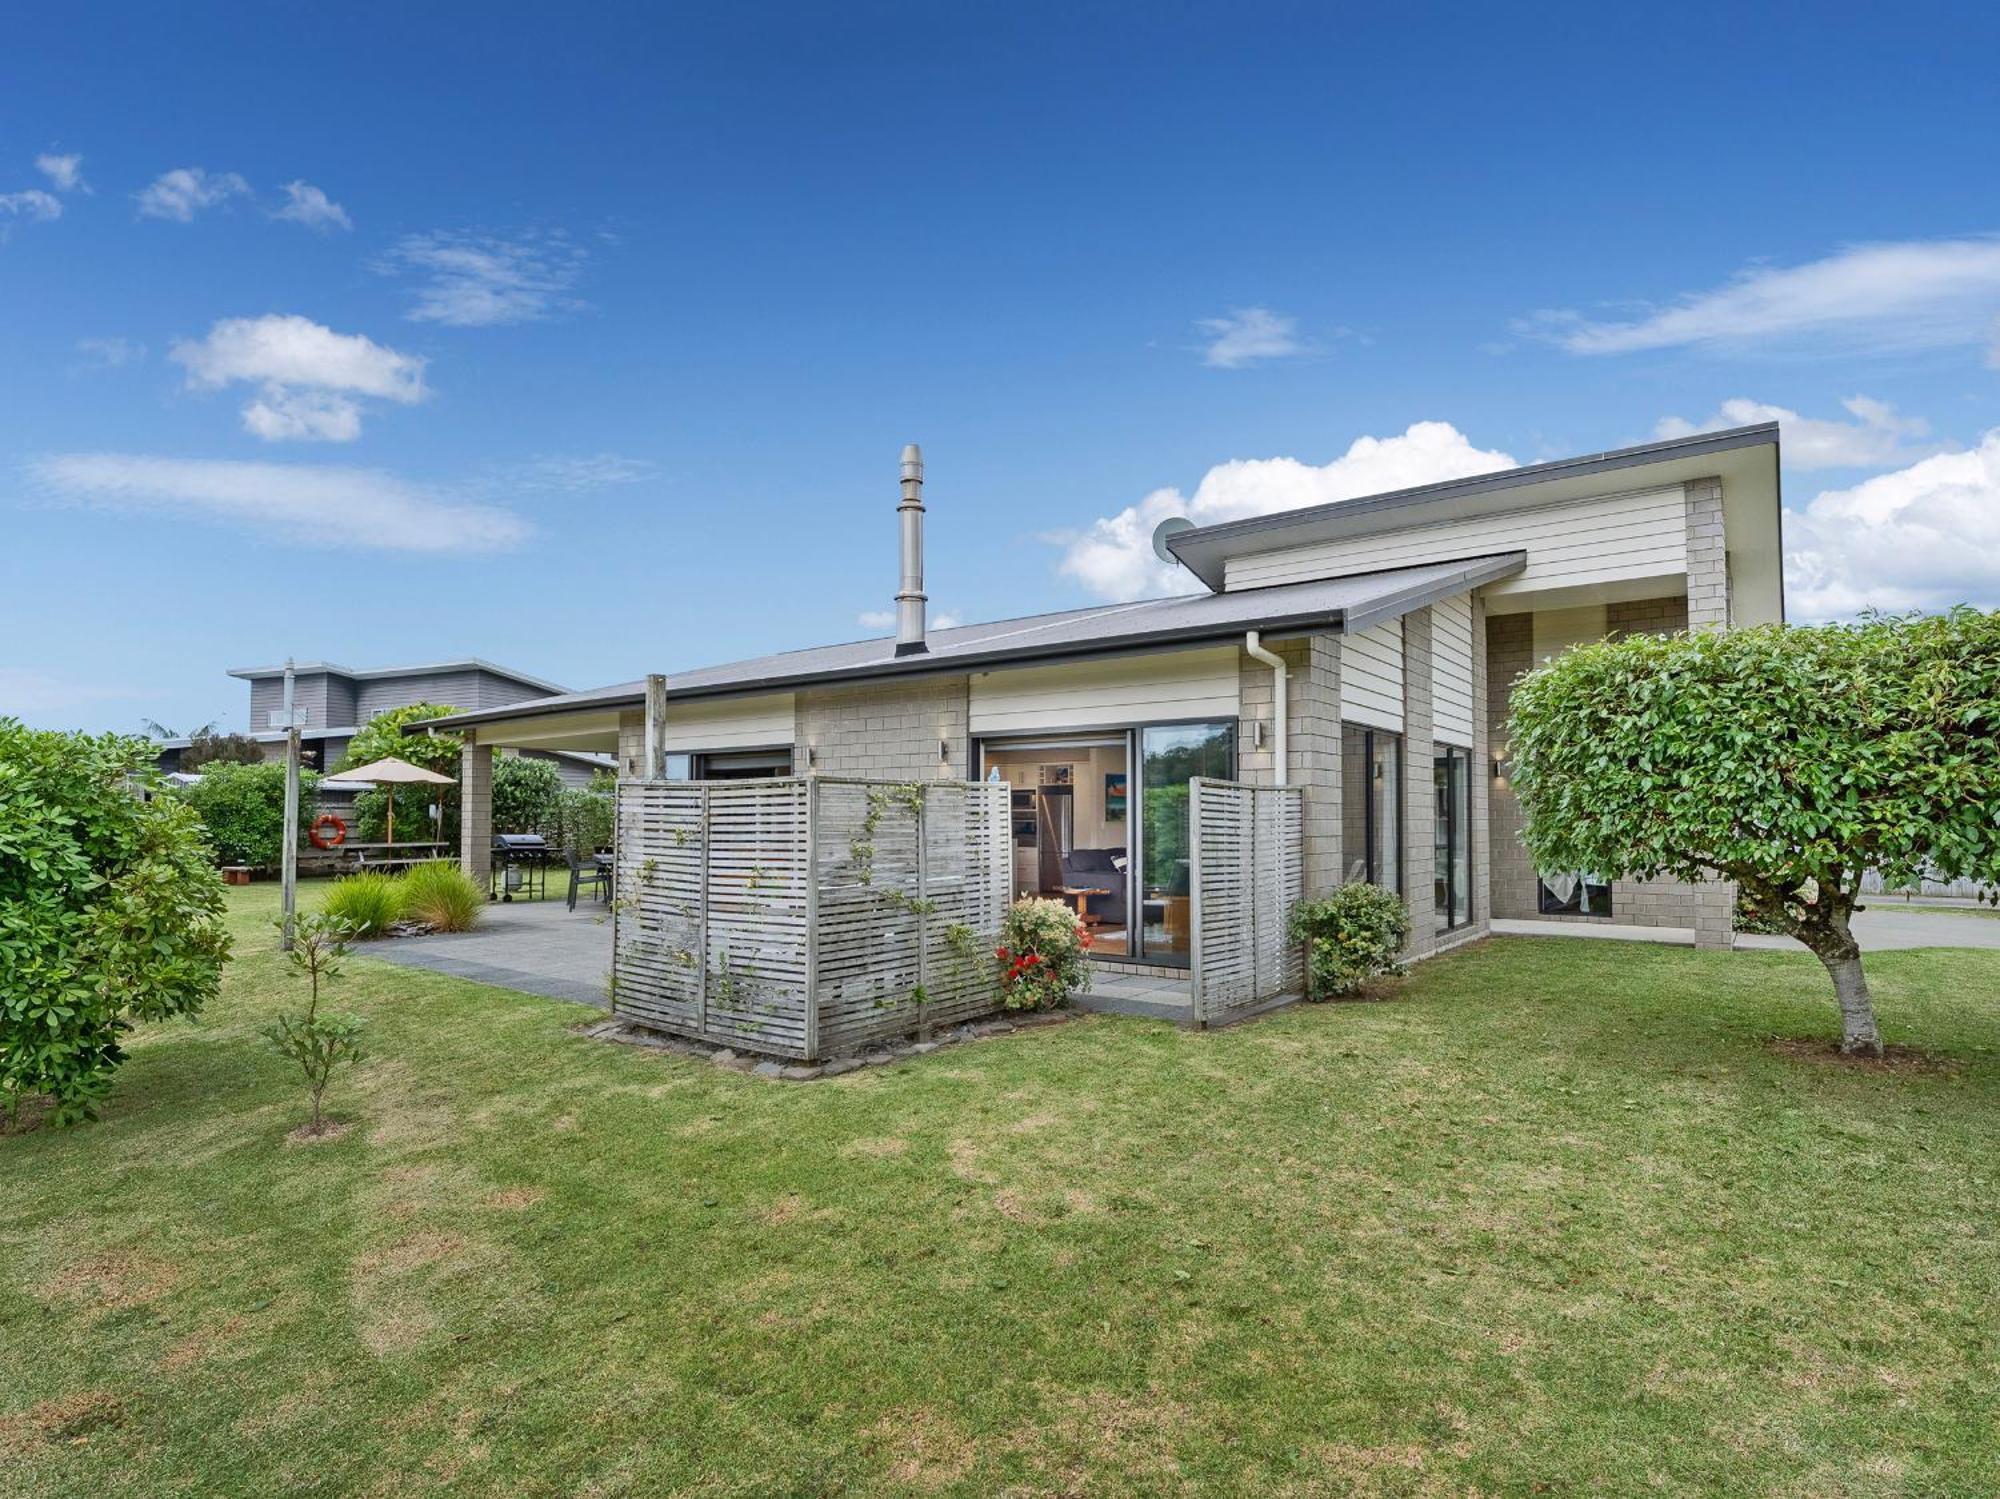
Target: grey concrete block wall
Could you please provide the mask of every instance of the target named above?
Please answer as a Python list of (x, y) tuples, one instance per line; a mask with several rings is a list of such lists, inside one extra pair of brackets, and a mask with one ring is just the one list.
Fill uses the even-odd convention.
[[(1721, 481), (1715, 477), (1689, 481), (1685, 487), (1688, 564), (1687, 617), (1689, 630), (1726, 629), (1732, 620)], [(1711, 881), (1693, 887), (1691, 903), (1696, 946), (1707, 948), (1728, 948), (1734, 945), (1733, 919), (1735, 899), (1734, 883)]]
[[(1322, 634), (1268, 645), (1287, 665), (1287, 782), (1301, 788), (1304, 818), (1304, 887), (1308, 895), (1323, 894), (1340, 883), (1342, 845), (1339, 641), (1336, 635)], [(1272, 668), (1243, 652), (1239, 652), (1239, 716), (1237, 734), (1237, 778), (1249, 784), (1269, 785), (1275, 782), (1274, 682)]]
[[(1519, 837), (1523, 816), (1510, 784), (1490, 780), (1490, 763), (1484, 780), (1489, 789), (1486, 825), (1491, 848), (1492, 916), (1589, 925), (1605, 919), (1577, 914), (1544, 915), (1539, 912), (1536, 869)], [(1527, 613), (1489, 617), (1485, 652), (1486, 698), (1494, 746), (1507, 744), (1505, 727), (1513, 684), (1533, 665), (1533, 617)], [(1615, 879), (1612, 886), (1612, 923), (1683, 930), (1695, 926), (1695, 888), (1675, 880), (1640, 881)], [(1665, 633), (1684, 627), (1687, 603), (1681, 598), (1657, 598), (1607, 606), (1607, 633), (1611, 636), (1639, 633)]]
[(475, 739), (464, 743), (461, 752), (460, 784), (461, 798), (461, 869), (483, 884), (489, 879), (491, 868), (491, 848), (493, 833), (491, 800), (493, 747), (477, 743)]
[(1403, 879), (1405, 900), (1410, 910), (1411, 936), (1407, 952), (1412, 959), (1429, 954), (1436, 948), (1435, 834), (1436, 816), (1433, 765), (1432, 615), (1428, 607), (1404, 615), (1404, 754)]
[(821, 774), (904, 781), (969, 778), (968, 679), (961, 675), (849, 686), (802, 689), (797, 693), (795, 711), (795, 769), (802, 774), (809, 768)]
[(627, 709), (619, 712), (617, 751), (617, 775), (621, 778), (641, 778), (644, 774), (645, 738), (645, 716), (643, 710)]
[(1474, 729), (1469, 777), (1469, 829), (1472, 883), (1470, 921), (1453, 934), (1454, 942), (1484, 935), (1490, 930), (1491, 902), (1490, 798), (1492, 789), (1492, 741), (1486, 686), (1486, 615), (1484, 601), (1476, 595), (1472, 599), (1471, 622), (1472, 693)]

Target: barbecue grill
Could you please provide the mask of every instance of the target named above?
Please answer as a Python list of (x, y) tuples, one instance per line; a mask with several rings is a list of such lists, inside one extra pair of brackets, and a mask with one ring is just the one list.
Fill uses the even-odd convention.
[(503, 833), (493, 836), (491, 880), (500, 900), (511, 901), (518, 892), (525, 898), (543, 898), (546, 894), (547, 870), (557, 857), (540, 834), (529, 833)]

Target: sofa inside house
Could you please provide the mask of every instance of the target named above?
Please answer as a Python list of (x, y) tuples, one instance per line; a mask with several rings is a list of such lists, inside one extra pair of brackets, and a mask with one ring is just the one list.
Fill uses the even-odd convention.
[(1101, 889), (1110, 893), (1091, 901), (1092, 910), (1122, 925), (1127, 890), (1127, 850), (1122, 847), (1109, 848), (1076, 848), (1061, 856), (1061, 869), (1064, 885), (1071, 889)]

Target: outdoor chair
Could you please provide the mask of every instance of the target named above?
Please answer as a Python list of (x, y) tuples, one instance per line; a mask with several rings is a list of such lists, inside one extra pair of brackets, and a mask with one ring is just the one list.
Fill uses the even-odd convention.
[(568, 909), (575, 910), (579, 891), (587, 888), (601, 892), (603, 898), (609, 901), (611, 886), (610, 871), (598, 865), (594, 859), (588, 865), (583, 862), (574, 848), (568, 848), (566, 854), (570, 877)]

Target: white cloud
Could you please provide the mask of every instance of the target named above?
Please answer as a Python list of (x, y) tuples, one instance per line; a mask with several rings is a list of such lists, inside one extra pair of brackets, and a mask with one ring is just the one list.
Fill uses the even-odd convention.
[(358, 468), (189, 459), (118, 453), (79, 453), (48, 456), (29, 463), (28, 472), (46, 493), (69, 502), (223, 526), (255, 536), (314, 547), (435, 554), (495, 552), (519, 546), (533, 534), (528, 522), (508, 510), (454, 499), (448, 492), (381, 471)]
[(83, 178), (81, 168), (83, 158), (80, 153), (59, 154), (51, 152), (37, 155), (35, 165), (59, 192), (82, 191), (88, 194), (91, 190)]
[(1807, 620), (1846, 616), (1870, 606), (1892, 610), (1933, 609), (1964, 602), (1988, 608), (2000, 605), (2000, 428), (1987, 432), (1976, 449), (1929, 457), (1901, 470), (1874, 477), (1852, 488), (1821, 492), (1801, 511), (1787, 511), (1785, 577), (1791, 616)]
[(348, 397), (325, 391), (298, 390), (272, 385), (259, 397), (245, 406), (242, 415), (246, 429), (266, 441), (296, 440), (353, 441), (361, 434), (359, 403)]
[(601, 453), (592, 455), (544, 455), (529, 461), (510, 480), (519, 489), (581, 492), (642, 482), (652, 476), (656, 466), (649, 460), (624, 457), (613, 453)]
[(61, 201), (52, 194), (36, 187), (0, 195), (0, 214), (20, 218), (32, 222), (46, 222), (60, 218), (63, 210)]
[(1209, 469), (1190, 498), (1176, 488), (1158, 489), (1115, 515), (1096, 520), (1085, 532), (1055, 537), (1067, 547), (1059, 569), (1105, 599), (1122, 600), (1189, 591), (1190, 579), (1180, 569), (1158, 562), (1151, 549), (1152, 530), (1166, 517), (1183, 515), (1201, 525), (1305, 507), (1515, 467), (1516, 459), (1501, 451), (1478, 450), (1449, 422), (1415, 422), (1399, 436), (1357, 438), (1343, 455), (1321, 466), (1286, 458), (1231, 461)]
[(1786, 343), (1864, 347), (1874, 352), (1977, 345), (1994, 349), (2000, 316), (2000, 236), (1950, 240), (1894, 242), (1851, 247), (1819, 260), (1792, 267), (1752, 266), (1716, 289), (1684, 295), (1676, 304), (1623, 321), (1596, 321), (1570, 309), (1541, 311), (1517, 324), (1518, 330), (1548, 339), (1575, 354), (1598, 355), (1687, 347), (1731, 353)]
[(1261, 361), (1289, 357), (1306, 352), (1308, 347), (1300, 338), (1295, 318), (1260, 307), (1235, 309), (1226, 316), (1198, 320), (1197, 327), (1210, 339), (1204, 351), (1204, 363), (1212, 367), (1236, 369)]
[(83, 357), (86, 367), (98, 369), (120, 368), (143, 361), (147, 353), (146, 345), (121, 337), (81, 338), (75, 346)]
[(1713, 415), (1698, 424), (1670, 416), (1655, 424), (1655, 437), (1666, 439), (1769, 421), (1779, 422), (1785, 467), (1802, 470), (1839, 467), (1880, 468), (1919, 456), (1928, 445), (1913, 441), (1929, 437), (1930, 425), (1922, 419), (1901, 417), (1892, 404), (1857, 395), (1840, 403), (1857, 420), (1853, 423), (1804, 417), (1789, 409), (1744, 398), (1725, 400)]
[(174, 169), (164, 173), (136, 196), (140, 216), (190, 222), (199, 211), (251, 193), (245, 178), (233, 172), (210, 175), (202, 167)]
[(455, 326), (487, 326), (539, 320), (584, 305), (567, 295), (581, 273), (587, 253), (558, 231), (515, 238), (441, 233), (410, 235), (398, 243), (376, 266), (386, 274), (406, 274), (419, 278), (409, 319)]
[(187, 368), (189, 387), (215, 389), (237, 382), (260, 383), (261, 395), (243, 408), (245, 428), (267, 441), (291, 439), (347, 441), (359, 436), (361, 409), (355, 397), (373, 397), (410, 405), (429, 395), (424, 383), (425, 359), (377, 344), (363, 335), (340, 334), (301, 315), (275, 315), (218, 321), (204, 340), (175, 342), (168, 356)]
[(333, 229), (352, 230), (352, 221), (344, 207), (331, 201), (322, 189), (300, 180), (283, 185), (288, 202), (274, 212), (272, 217), (301, 224), (320, 233)]

